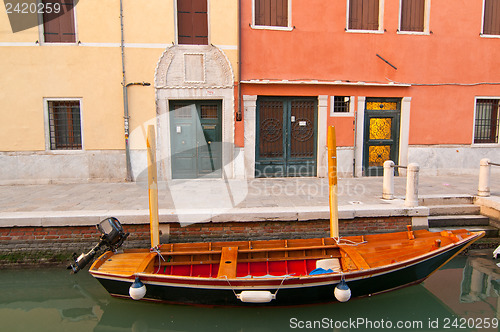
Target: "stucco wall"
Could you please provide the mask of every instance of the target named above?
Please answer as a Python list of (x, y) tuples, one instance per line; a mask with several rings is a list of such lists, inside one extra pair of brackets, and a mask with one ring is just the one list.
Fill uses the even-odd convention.
[[(346, 85), (358, 82), (387, 84), (386, 88), (373, 88), (369, 91), (356, 94), (368, 97), (400, 97), (400, 92), (390, 87), (389, 83), (396, 82), (412, 84), (403, 94), (412, 99), (409, 144), (472, 144), (474, 105), (476, 96), (498, 96), (498, 85), (459, 86), (465, 84), (485, 82), (499, 82), (500, 68), (496, 63), (497, 54), (500, 49), (499, 39), (480, 36), (482, 20), (483, 1), (430, 1), (429, 31), (422, 34), (398, 33), (399, 12), (400, 0), (381, 0), (383, 12), (380, 31), (373, 33), (346, 31), (347, 1), (291, 1), (290, 31), (255, 29), (249, 26), (252, 21), (252, 0), (244, 0), (241, 25), (243, 35), (242, 52), (243, 62), (242, 79), (246, 81), (259, 80), (316, 81), (312, 87), (321, 91), (315, 94), (343, 95), (348, 87), (339, 86), (326, 94), (323, 87), (317, 87), (322, 82), (342, 82)], [(353, 137), (346, 120), (330, 120), (332, 124), (336, 122), (348, 128), (337, 130), (341, 145), (352, 145)], [(245, 88), (245, 94), (259, 95), (268, 93), (268, 87), (259, 91), (254, 87)], [(453, 83), (445, 86), (420, 86), (414, 84)], [(308, 95), (305, 90), (299, 91), (292, 86), (295, 95)], [(395, 66), (397, 70), (382, 61), (378, 54)], [(290, 95), (283, 91), (278, 95)]]
[[(67, 180), (74, 181), (85, 181), (91, 179), (123, 179), (125, 166), (124, 107), (122, 83), (122, 64), (120, 22), (120, 1), (80, 0), (75, 8), (76, 36), (77, 43), (68, 44), (40, 43), (43, 39), (42, 28), (38, 26), (13, 34), (5, 11), (0, 11), (0, 86), (0, 114), (2, 118), (0, 126), (0, 163), (3, 167), (0, 181), (21, 182), (39, 182)], [(149, 82), (152, 86), (128, 86), (128, 103), (130, 119), (130, 132), (141, 132), (147, 122), (155, 121), (156, 113), (155, 90), (153, 86), (155, 69), (162, 53), (176, 41), (176, 0), (153, 0), (149, 1), (123, 0), (124, 47), (126, 83), (137, 82)], [(75, 98), (80, 100), (83, 145), (81, 151), (50, 151), (47, 147), (47, 126), (44, 119), (45, 98)], [(209, 0), (209, 43), (216, 45), (225, 53), (234, 71), (238, 68), (237, 2), (229, 0)], [(142, 135), (132, 135), (129, 141), (133, 156), (142, 156), (146, 145)], [(107, 160), (107, 164), (117, 166), (113, 173), (95, 164), (96, 155)], [(142, 160), (132, 158), (133, 168), (141, 169)]]

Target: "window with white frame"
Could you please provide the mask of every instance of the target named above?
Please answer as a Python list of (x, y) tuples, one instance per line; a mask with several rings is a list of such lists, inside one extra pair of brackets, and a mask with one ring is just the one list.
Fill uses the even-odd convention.
[(382, 29), (380, 22), (380, 16), (381, 4), (383, 4), (383, 0), (348, 0), (348, 20), (347, 29), (350, 30), (373, 31), (381, 31)]
[(475, 108), (474, 142), (475, 144), (486, 143), (498, 143), (499, 121), (499, 104), (500, 99), (477, 98)]
[(429, 0), (400, 0), (400, 17), (399, 32), (412, 32), (416, 33), (421, 32), (428, 32), (429, 9), (426, 7), (430, 5)]
[(354, 96), (332, 96), (331, 99), (331, 107), (330, 116), (353, 116), (354, 112)]
[(177, 0), (177, 12), (178, 44), (204, 45), (208, 45), (208, 5), (207, 0)]
[(81, 118), (80, 105), (80, 100), (46, 100), (47, 118), (47, 128), (48, 132), (47, 136), (48, 140), (48, 148), (51, 150), (82, 150)]
[(482, 35), (500, 35), (500, 0), (484, 0), (483, 14), (483, 18)]
[(41, 0), (46, 9), (42, 14), (43, 28), (43, 41), (46, 43), (76, 43), (76, 28), (75, 21), (74, 4), (73, 0)]
[(289, 28), (290, 24), (289, 20), (290, 4), (291, 0), (253, 0), (253, 15), (254, 27), (282, 28)]

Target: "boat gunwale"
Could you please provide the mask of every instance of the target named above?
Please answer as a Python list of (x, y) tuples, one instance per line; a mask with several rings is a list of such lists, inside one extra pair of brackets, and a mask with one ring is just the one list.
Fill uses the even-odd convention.
[[(226, 278), (187, 276), (139, 272), (129, 275), (124, 274), (93, 271), (92, 268), (88, 270), (94, 277), (129, 282), (139, 275), (142, 281), (148, 284), (174, 284), (180, 287), (189, 287), (188, 284), (198, 288), (202, 288), (199, 286), (225, 287), (240, 289), (252, 287), (273, 287), (281, 285), (286, 288), (293, 285), (309, 285), (339, 282), (342, 276), (348, 281), (353, 281), (367, 278), (403, 269), (426, 260), (432, 257), (441, 255), (455, 248), (465, 244), (464, 248), (435, 270), (437, 270), (443, 265), (478, 239), (484, 236), (484, 231), (474, 232), (468, 231), (472, 235), (437, 249), (403, 261), (363, 270), (364, 269), (339, 273), (329, 273), (314, 275), (306, 275), (296, 276), (290, 275), (284, 276), (276, 276), (268, 278), (264, 277), (253, 277), (249, 278), (239, 277), (230, 279)], [(427, 277), (436, 272), (432, 271)]]

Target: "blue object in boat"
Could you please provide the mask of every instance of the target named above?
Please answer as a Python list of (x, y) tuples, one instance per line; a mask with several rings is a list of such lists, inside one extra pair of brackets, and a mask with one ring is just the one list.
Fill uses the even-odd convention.
[(321, 268), (317, 268), (315, 269), (308, 274), (311, 275), (317, 275), (322, 274), (333, 273), (333, 270), (331, 269), (326, 269), (328, 270)]

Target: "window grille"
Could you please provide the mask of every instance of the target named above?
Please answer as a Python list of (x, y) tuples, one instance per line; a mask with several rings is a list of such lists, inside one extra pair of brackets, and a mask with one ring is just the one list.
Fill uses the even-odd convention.
[(201, 105), (201, 118), (204, 119), (217, 119), (218, 117), (218, 106), (216, 105)]
[(348, 96), (334, 96), (333, 109), (334, 112), (345, 113), (350, 111), (350, 97)]
[(81, 125), (80, 114), (80, 101), (48, 101), (48, 115), (50, 139), (50, 150), (75, 150), (82, 149)]
[(475, 132), (474, 137), (474, 143), (498, 143), (499, 114), (499, 99), (478, 99), (476, 102)]
[(175, 104), (173, 107), (174, 114), (175, 118), (191, 118), (192, 114), (192, 110), (191, 109), (192, 105), (188, 104)]

